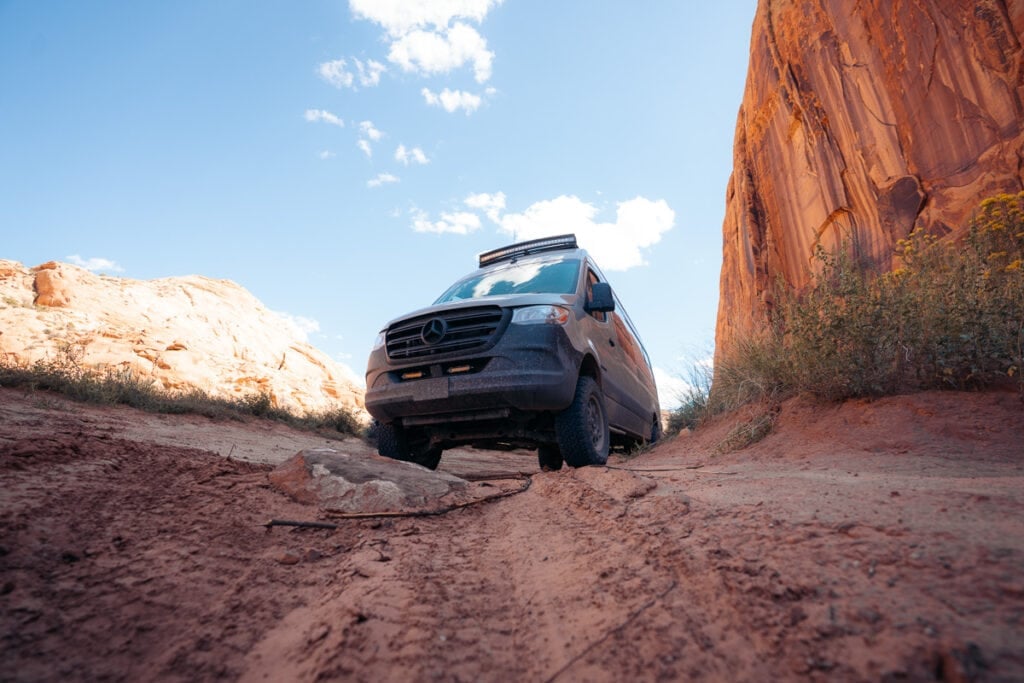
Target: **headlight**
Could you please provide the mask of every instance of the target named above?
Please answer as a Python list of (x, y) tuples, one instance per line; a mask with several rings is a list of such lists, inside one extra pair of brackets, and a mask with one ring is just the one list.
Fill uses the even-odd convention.
[(373, 346), (373, 350), (376, 350), (384, 346), (386, 339), (386, 331), (383, 331), (378, 334)]
[(563, 307), (551, 305), (538, 305), (519, 308), (514, 311), (511, 322), (514, 324), (552, 324), (563, 325), (568, 321), (569, 311)]

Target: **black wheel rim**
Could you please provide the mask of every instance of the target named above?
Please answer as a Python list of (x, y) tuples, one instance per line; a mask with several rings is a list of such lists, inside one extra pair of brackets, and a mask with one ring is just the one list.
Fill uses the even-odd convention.
[(595, 396), (591, 396), (588, 401), (586, 411), (587, 426), (589, 431), (593, 447), (596, 452), (601, 452), (603, 449), (605, 427), (604, 426), (603, 412), (599, 403)]

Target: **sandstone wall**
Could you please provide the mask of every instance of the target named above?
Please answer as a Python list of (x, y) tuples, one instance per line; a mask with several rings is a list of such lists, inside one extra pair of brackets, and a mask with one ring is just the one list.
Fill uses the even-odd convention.
[(844, 238), (880, 270), (890, 266), (895, 243), (917, 226), (939, 234), (957, 235), (981, 199), (1001, 191), (1021, 191), (1024, 162), (1024, 57), (1021, 46), (1024, 29), (1024, 0), (760, 0), (753, 25), (748, 76), (736, 128), (733, 172), (728, 186), (716, 345), (720, 352), (737, 336), (762, 324), (771, 305), (769, 287), (778, 275), (797, 288), (809, 281), (816, 244), (831, 247)]
[(170, 391), (197, 387), (214, 396), (233, 398), (262, 393), (270, 394), (273, 404), (301, 413), (344, 405), (361, 410), (362, 391), (339, 364), (307, 342), (288, 321), (263, 306), (250, 292), (230, 281), (191, 276), (145, 281), (97, 275), (67, 263), (49, 262), (30, 269), (17, 262), (0, 260), (0, 359), (10, 363), (29, 364), (45, 359), (79, 363), (83, 368), (119, 370), (128, 369)]

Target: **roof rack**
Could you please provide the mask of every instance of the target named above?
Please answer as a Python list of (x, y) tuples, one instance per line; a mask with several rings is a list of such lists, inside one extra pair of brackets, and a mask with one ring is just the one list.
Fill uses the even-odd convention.
[(479, 256), (479, 267), (483, 267), (507, 260), (514, 260), (520, 257), (547, 251), (574, 249), (578, 248), (575, 234), (566, 234), (546, 238), (542, 238), (519, 243), (486, 252)]

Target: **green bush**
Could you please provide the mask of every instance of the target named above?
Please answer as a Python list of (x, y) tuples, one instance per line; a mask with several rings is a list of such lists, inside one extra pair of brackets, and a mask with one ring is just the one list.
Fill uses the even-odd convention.
[(820, 270), (800, 293), (780, 285), (775, 292), (776, 304), (769, 327), (757, 334), (738, 340), (718, 354), (711, 404), (724, 410), (756, 400), (774, 400), (800, 392), (831, 401), (935, 388), (973, 389), (1011, 381), (1024, 392), (1022, 377), (1024, 337), (1024, 194), (995, 196), (982, 202), (963, 239), (955, 241), (941, 240), (918, 229), (897, 243), (897, 268), (880, 276), (854, 258), (848, 243), (831, 254), (819, 248), (816, 255)]

